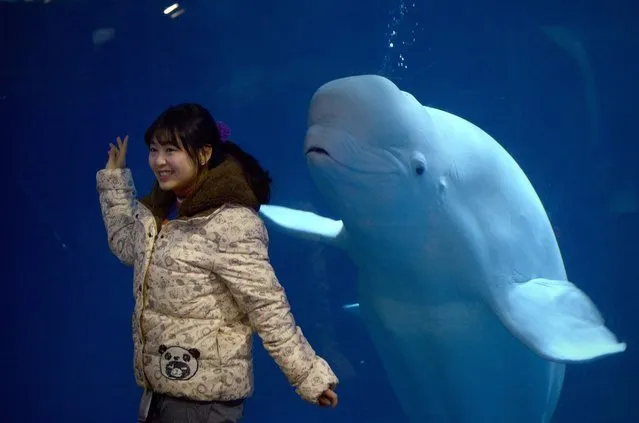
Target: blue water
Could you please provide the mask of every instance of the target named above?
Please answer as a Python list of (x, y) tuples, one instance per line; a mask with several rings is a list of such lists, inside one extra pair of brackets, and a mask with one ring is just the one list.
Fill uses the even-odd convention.
[[(629, 346), (624, 354), (587, 364), (570, 366), (553, 423), (626, 423), (639, 421), (639, 357), (635, 351), (639, 341), (639, 277), (636, 262), (639, 233), (639, 152), (635, 116), (639, 106), (639, 34), (631, 0), (585, 1), (474, 1), (328, 0), (315, 2), (226, 0), (180, 2), (174, 18), (162, 12), (171, 1), (0, 0), (2, 43), (0, 106), (4, 132), (5, 240), (2, 316), (6, 326), (2, 338), (2, 422), (133, 422), (140, 393), (133, 380), (131, 331), (132, 271), (121, 265), (108, 249), (95, 188), (95, 173), (106, 163), (108, 144), (119, 135), (130, 134), (128, 162), (140, 192), (146, 192), (153, 183), (142, 134), (153, 118), (171, 103), (199, 101), (233, 129), (233, 138), (271, 171), (274, 181), (273, 202), (333, 216), (309, 178), (301, 152), (309, 97), (325, 81), (353, 74), (382, 73), (425, 103), (461, 115), (487, 130), (509, 150), (531, 178), (553, 221), (570, 277), (595, 299), (610, 328)], [(256, 345), (256, 388), (246, 407), (245, 422), (407, 422), (361, 321), (341, 307), (356, 302), (354, 266), (342, 252), (271, 233), (271, 261), (290, 299), (294, 315), (315, 349), (331, 363), (341, 380), (339, 407), (333, 411), (314, 407), (299, 399), (258, 341)]]

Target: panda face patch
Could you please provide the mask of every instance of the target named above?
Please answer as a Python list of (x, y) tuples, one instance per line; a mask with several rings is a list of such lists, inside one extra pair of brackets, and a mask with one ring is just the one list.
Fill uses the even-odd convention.
[(163, 376), (172, 380), (187, 380), (193, 377), (197, 371), (199, 366), (198, 360), (200, 353), (196, 348), (187, 349), (177, 346), (172, 346), (168, 347), (161, 344), (158, 350), (161, 356), (160, 361), (160, 369)]

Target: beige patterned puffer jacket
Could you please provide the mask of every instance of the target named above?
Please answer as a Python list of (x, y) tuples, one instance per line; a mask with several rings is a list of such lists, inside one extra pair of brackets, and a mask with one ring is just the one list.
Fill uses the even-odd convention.
[(230, 400), (248, 397), (253, 393), (252, 334), (254, 329), (261, 338), (265, 348), (303, 399), (314, 404), (322, 392), (338, 383), (338, 379), (324, 360), (315, 353), (294, 321), (283, 289), (278, 282), (268, 259), (268, 234), (257, 212), (259, 206), (235, 159), (228, 159), (199, 179), (193, 194), (185, 199), (179, 209), (177, 218), (167, 222), (163, 221), (175, 196), (159, 189), (157, 183), (149, 197), (137, 200), (130, 169), (100, 170), (97, 174), (97, 186), (110, 249), (122, 262), (134, 267), (134, 291), (135, 303), (133, 319), (134, 366), (137, 385), (157, 392), (199, 400)]

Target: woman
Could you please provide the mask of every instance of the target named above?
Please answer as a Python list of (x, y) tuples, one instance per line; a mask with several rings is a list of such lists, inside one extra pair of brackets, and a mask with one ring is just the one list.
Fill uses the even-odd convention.
[(151, 423), (210, 422), (238, 422), (242, 415), (244, 399), (252, 395), (252, 332), (257, 331), (265, 348), (303, 399), (322, 406), (337, 406), (337, 396), (333, 390), (338, 380), (327, 363), (314, 352), (292, 316), (286, 296), (269, 263), (267, 231), (257, 213), (261, 204), (269, 202), (271, 179), (254, 158), (221, 136), (219, 127), (209, 112), (198, 104), (184, 104), (166, 109), (145, 132), (145, 141), (149, 148), (149, 164), (157, 180), (148, 196), (137, 200), (131, 171), (124, 166), (129, 136), (110, 145), (108, 163), (97, 174), (97, 186), (110, 249), (123, 263), (134, 267), (134, 290), (135, 302), (133, 322), (135, 380), (145, 391), (140, 406), (139, 421)]

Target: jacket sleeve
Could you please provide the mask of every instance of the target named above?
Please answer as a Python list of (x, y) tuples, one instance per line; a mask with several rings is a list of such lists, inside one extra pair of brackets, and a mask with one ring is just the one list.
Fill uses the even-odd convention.
[(268, 235), (261, 219), (249, 209), (233, 209), (240, 216), (229, 221), (229, 232), (220, 237), (218, 247), (220, 251), (215, 258), (214, 270), (225, 282), (238, 304), (247, 314), (252, 325), (262, 340), (265, 348), (303, 399), (312, 403), (318, 403), (319, 396), (328, 388), (338, 384), (338, 379), (326, 361), (317, 355), (294, 320), (283, 288), (279, 283), (268, 258)]
[(133, 228), (135, 221), (133, 214), (133, 204), (135, 197), (135, 189), (130, 169), (103, 169), (98, 171), (96, 177), (101, 211), (107, 234), (109, 248), (120, 261), (129, 266), (133, 266), (134, 256)]

